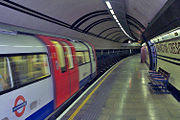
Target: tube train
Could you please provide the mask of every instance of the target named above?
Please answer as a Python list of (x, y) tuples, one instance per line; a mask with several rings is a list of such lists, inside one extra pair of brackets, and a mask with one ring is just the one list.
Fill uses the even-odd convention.
[(0, 35), (0, 97), (1, 104), (0, 111), (0, 120), (14, 120), (18, 119), (25, 120), (40, 120), (44, 119), (68, 100), (96, 77), (100, 76), (103, 73), (113, 65), (123, 58), (133, 54), (140, 52), (132, 49), (130, 53), (128, 49), (124, 50), (120, 49), (112, 50), (95, 50), (94, 46), (90, 43), (86, 41), (74, 40), (69, 39), (49, 34), (33, 33), (26, 33), (18, 31), (14, 32), (8, 31), (6, 32), (1, 32)]
[(0, 119), (3, 120), (27, 119), (32, 120), (39, 120), (45, 118), (74, 94), (82, 87), (96, 76), (96, 56), (94, 46), (88, 42), (75, 40), (71, 41), (66, 39), (54, 37), (38, 35), (12, 34), (0, 34), (0, 97), (1, 104), (0, 111)]

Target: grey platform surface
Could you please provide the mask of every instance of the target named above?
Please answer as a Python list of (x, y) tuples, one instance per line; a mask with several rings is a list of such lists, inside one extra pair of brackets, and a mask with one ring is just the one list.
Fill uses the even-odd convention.
[[(176, 101), (171, 94), (153, 94), (149, 89), (148, 85), (147, 85), (149, 81), (147, 77), (147, 73), (148, 69), (146, 65), (140, 63), (140, 56), (138, 55), (128, 57), (125, 61), (124, 61), (113, 71), (96, 91), (80, 111), (75, 117), (74, 120), (180, 120), (180, 103)], [(87, 96), (93, 89), (93, 88), (86, 94), (85, 94), (81, 100), (61, 119), (63, 120), (67, 120), (71, 115), (79, 106)]]

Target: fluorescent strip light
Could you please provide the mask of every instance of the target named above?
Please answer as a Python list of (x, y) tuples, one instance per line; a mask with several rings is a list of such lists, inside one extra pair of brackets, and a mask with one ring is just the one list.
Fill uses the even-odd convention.
[(116, 22), (119, 23), (119, 20), (116, 19)]
[(133, 40), (135, 40), (133, 38), (129, 36), (123, 28), (122, 26), (121, 29), (126, 36)]
[(133, 40), (135, 40), (133, 38), (129, 36), (123, 28), (121, 24), (119, 22), (118, 24), (125, 35), (129, 38)]
[(114, 15), (115, 14), (113, 10), (110, 10), (111, 14)]
[(113, 17), (116, 21), (117, 19), (116, 15), (113, 15)]
[(109, 1), (106, 1), (106, 4), (109, 9), (112, 9), (112, 7)]
[(129, 36), (123, 28), (121, 24), (120, 25), (119, 21), (116, 16), (113, 10), (112, 11), (112, 7), (109, 1), (105, 1), (105, 2), (107, 6), (110, 10), (110, 11), (113, 16), (113, 17), (116, 21), (125, 35), (131, 39), (134, 40), (133, 38)]
[(118, 23), (119, 26), (122, 30), (122, 27), (120, 23)]
[(10, 46), (8, 45), (0, 45), (1, 46)]

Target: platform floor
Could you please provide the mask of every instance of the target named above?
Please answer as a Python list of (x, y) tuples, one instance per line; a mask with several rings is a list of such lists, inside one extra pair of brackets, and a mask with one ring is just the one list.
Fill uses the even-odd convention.
[[(153, 94), (147, 85), (149, 81), (147, 77), (147, 73), (148, 69), (145, 64), (140, 63), (140, 55), (136, 55), (127, 58), (119, 63), (118, 67), (113, 70), (108, 76), (106, 73), (107, 78), (103, 77), (102, 80), (104, 80), (101, 84), (101, 80), (84, 95), (79, 102), (72, 107), (67, 114), (62, 117), (62, 120), (72, 120), (70, 119), (79, 120), (180, 120), (180, 103), (176, 101), (176, 99), (170, 94)], [(97, 88), (100, 83), (99, 89)], [(94, 90), (96, 88), (98, 89)]]

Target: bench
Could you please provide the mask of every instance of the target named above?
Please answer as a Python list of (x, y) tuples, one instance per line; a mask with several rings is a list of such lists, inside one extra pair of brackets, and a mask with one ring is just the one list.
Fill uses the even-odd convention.
[(170, 82), (168, 82), (170, 75), (171, 74), (159, 67), (158, 71), (151, 71), (150, 69), (149, 74), (149, 78), (150, 82), (148, 83), (151, 87), (154, 92), (154, 93), (163, 94), (167, 94), (169, 93), (167, 89), (168, 83)]

